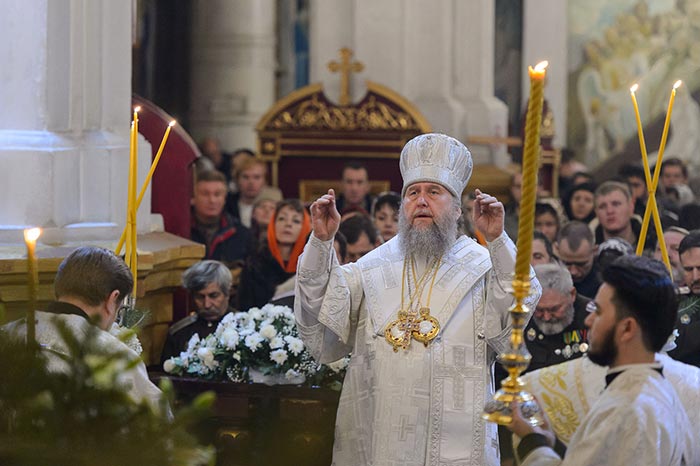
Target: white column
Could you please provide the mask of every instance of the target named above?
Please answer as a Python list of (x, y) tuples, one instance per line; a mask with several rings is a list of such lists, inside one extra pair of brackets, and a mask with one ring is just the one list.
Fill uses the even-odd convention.
[[(55, 227), (45, 233), (56, 241), (87, 238), (109, 238), (118, 234), (125, 221), (126, 190), (128, 166), (129, 112), (131, 96), (131, 2), (124, 3), (108, 0), (5, 0), (0, 18), (0, 61), (3, 71), (0, 76), (0, 167), (0, 242), (16, 242), (21, 236), (20, 229), (27, 226)], [(150, 164), (150, 146), (141, 138), (139, 177), (143, 180)], [(150, 197), (145, 199), (139, 214), (140, 229), (146, 229), (150, 214)]]
[[(337, 92), (339, 77), (329, 72), (325, 65), (330, 59), (336, 59), (338, 50), (346, 45), (354, 50), (356, 59), (365, 63), (365, 71), (353, 77), (352, 91), (354, 100), (360, 99), (365, 91), (361, 83), (368, 79), (384, 84), (408, 98), (422, 111), (436, 131), (444, 132), (463, 140), (473, 135), (484, 136), (505, 135), (507, 131), (507, 108), (493, 94), (494, 38), (494, 0), (382, 0), (311, 0), (311, 82), (321, 81), (332, 98)], [(477, 163), (492, 163), (503, 164), (507, 159), (504, 147), (492, 148), (475, 146), (471, 148)]]
[(241, 147), (256, 148), (255, 124), (276, 100), (275, 87), (276, 56), (275, 51), (275, 16), (276, 2), (272, 0), (198, 0), (193, 3), (192, 41), (191, 132), (196, 139), (209, 136), (220, 138), (224, 149), (231, 150)]
[(523, 66), (522, 85), (524, 106), (528, 97), (529, 87), (529, 77), (527, 71), (527, 65), (533, 66), (545, 59), (549, 61), (545, 94), (554, 116), (555, 126), (555, 136), (552, 144), (557, 147), (566, 146), (567, 110), (568, 62), (568, 33), (567, 2), (559, 0), (525, 0), (523, 11), (523, 38), (522, 45)]

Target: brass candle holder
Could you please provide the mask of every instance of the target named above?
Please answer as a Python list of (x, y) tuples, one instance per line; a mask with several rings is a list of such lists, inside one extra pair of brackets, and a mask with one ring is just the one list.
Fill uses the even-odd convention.
[(519, 405), (523, 417), (530, 425), (535, 426), (543, 424), (544, 420), (542, 412), (533, 395), (525, 390), (525, 384), (519, 376), (529, 365), (531, 357), (524, 340), (524, 330), (530, 310), (523, 303), (530, 291), (530, 281), (528, 276), (520, 277), (516, 276), (512, 282), (512, 293), (517, 301), (509, 310), (512, 321), (512, 331), (510, 339), (510, 350), (497, 356), (499, 361), (507, 371), (509, 376), (501, 382), (501, 387), (494, 395), (493, 400), (487, 403), (482, 414), (483, 419), (503, 425), (509, 425), (512, 421), (511, 405), (514, 401)]

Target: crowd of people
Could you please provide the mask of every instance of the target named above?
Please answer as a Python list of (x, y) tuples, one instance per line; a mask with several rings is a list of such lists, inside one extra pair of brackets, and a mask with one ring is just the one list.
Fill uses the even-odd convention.
[[(206, 264), (216, 264), (240, 277), (238, 287), (207, 275), (191, 290), (198, 314), (173, 325), (168, 341), (178, 338), (182, 347), (196, 328), (208, 335), (225, 313), (280, 301), (296, 308), (299, 331), (320, 362), (354, 354), (348, 376), (351, 388), (342, 393), (334, 458), (356, 461), (358, 443), (363, 445), (362, 457), (371, 462), (390, 454), (405, 458), (407, 465), (415, 451), (403, 442), (428, 442), (426, 438), (385, 439), (391, 447), (373, 451), (372, 435), (377, 435), (377, 426), (396, 421), (362, 409), (369, 392), (373, 403), (389, 407), (401, 400), (394, 395), (384, 399), (405, 383), (424, 393), (431, 393), (433, 380), (410, 380), (403, 365), (394, 365), (390, 345), (374, 342), (378, 335), (393, 341), (393, 351), (410, 345), (411, 338), (428, 339), (421, 331), (405, 331), (388, 313), (404, 294), (398, 295), (409, 267), (409, 298), (421, 300), (431, 272), (437, 277), (441, 264), (430, 262), (435, 255), (459, 264), (461, 255), (447, 259), (462, 237), (485, 247), (486, 257), (473, 252), (469, 263), (485, 281), (487, 296), (502, 310), (508, 309), (507, 283), (498, 283), (512, 271), (513, 242), (517, 238), (522, 177), (517, 169), (511, 176), (510, 201), (504, 206), (494, 198), (479, 191), (463, 192), (472, 166), (456, 175), (455, 161), (469, 152), (459, 142), (441, 135), (423, 135), (405, 146), (400, 163), (405, 185), (402, 193), (371, 194), (367, 167), (352, 161), (341, 170), (341, 192), (330, 191), (308, 207), (266, 185), (266, 165), (249, 151), (239, 151), (224, 163), (215, 158), (200, 164), (193, 200), (192, 238), (206, 245)], [(600, 183), (569, 155), (560, 167), (560, 198), (553, 198), (540, 187), (535, 212), (535, 232), (532, 247), (533, 284), (542, 297), (532, 302), (533, 314), (523, 333), (532, 358), (528, 371), (537, 374), (539, 370), (575, 360), (596, 350), (591, 309), (601, 307), (601, 289), (621, 290), (611, 272), (620, 261), (630, 260), (629, 268), (642, 274), (660, 274), (658, 262), (638, 263), (620, 256), (634, 257), (642, 229), (642, 218), (649, 200), (645, 174), (641, 165), (624, 165), (613, 178)], [(683, 161), (670, 157), (661, 166), (657, 203), (671, 266), (670, 282), (681, 303), (668, 326), (676, 331), (663, 338), (667, 345), (645, 345), (644, 352), (654, 355), (662, 349), (680, 362), (700, 366), (700, 234), (694, 213), (700, 209), (691, 190), (692, 180)], [(505, 318), (497, 325), (490, 321), (477, 336), (496, 354), (506, 348), (509, 328)], [(511, 464), (518, 450), (512, 448), (509, 430), (499, 428), (501, 464)], [(661, 248), (652, 223), (644, 239), (644, 256), (661, 261)], [(521, 454), (550, 444), (540, 439), (532, 445), (532, 433), (518, 424), (508, 428), (528, 439)], [(414, 411), (402, 414), (422, 425), (416, 414), (435, 415), (436, 406), (420, 408), (414, 398)], [(225, 305), (206, 298), (209, 286), (226, 299)], [(453, 282), (465, 294), (474, 293), (475, 282)], [(482, 445), (478, 454), (490, 465), (493, 452)], [(646, 320), (636, 336), (646, 343), (649, 339)], [(417, 310), (414, 318), (426, 325), (430, 317)], [(494, 229), (490, 216), (501, 217), (502, 230)], [(419, 226), (430, 223), (432, 236), (423, 236)], [(435, 162), (442, 150), (456, 159)], [(496, 384), (507, 375), (496, 363)], [(454, 291), (442, 282), (438, 294)], [(492, 264), (481, 270), (477, 256)], [(455, 210), (454, 225), (449, 218), (450, 204)], [(474, 370), (490, 364), (475, 361)], [(458, 315), (480, 310), (450, 311)], [(446, 341), (449, 335), (437, 327)], [(219, 311), (206, 313), (210, 306)]]
[[(369, 191), (370, 174), (364, 165), (352, 161), (342, 169), (340, 193), (330, 191), (308, 209), (295, 199), (283, 199), (283, 194), (265, 184), (266, 166), (249, 151), (239, 151), (225, 163), (213, 159), (200, 170), (193, 202), (193, 238), (207, 245), (207, 258), (219, 261), (240, 275), (238, 291), (216, 288), (231, 301), (221, 311), (243, 310), (281, 299), (293, 306), (295, 282), (299, 281), (297, 313), (301, 333), (321, 346), (314, 349), (321, 360), (330, 360), (352, 352), (356, 361), (365, 357), (380, 358), (374, 345), (367, 346), (367, 337), (381, 335), (392, 316), (374, 309), (383, 299), (365, 286), (362, 276), (372, 277), (371, 267), (378, 260), (387, 260), (408, 249), (432, 251), (436, 238), (431, 238), (424, 243), (407, 243), (409, 234), (404, 225), (412, 194), (407, 193), (410, 156), (402, 155), (401, 166), (405, 184), (402, 194), (390, 192), (374, 196)], [(532, 358), (528, 371), (536, 373), (541, 369), (576, 360), (590, 352), (591, 306), (600, 304), (596, 300), (607, 270), (622, 256), (635, 256), (649, 194), (642, 165), (625, 164), (613, 178), (600, 183), (569, 155), (562, 163), (559, 184), (560, 198), (553, 198), (542, 191), (535, 208), (535, 230), (531, 264), (542, 293), (524, 333)], [(682, 363), (700, 365), (697, 330), (700, 314), (700, 235), (695, 214), (700, 207), (690, 186), (694, 183), (683, 161), (669, 157), (661, 166), (659, 187), (656, 197), (675, 289), (681, 300), (673, 326), (675, 330), (663, 350)], [(474, 222), (474, 205), (485, 203), (482, 192), (464, 192), (456, 186), (453, 195), (459, 215), (454, 236), (464, 234), (491, 251), (494, 236)], [(516, 240), (522, 184), (522, 175), (516, 168), (511, 177), (510, 199), (503, 209), (503, 227), (509, 240)], [(356, 414), (344, 416), (342, 432), (336, 435), (336, 444), (359, 442), (365, 434), (357, 430)], [(205, 216), (197, 199), (201, 184), (214, 182), (220, 192), (211, 203), (213, 215)], [(651, 223), (644, 240), (644, 255), (661, 261), (661, 247)], [(507, 429), (499, 429), (501, 464), (511, 464), (515, 453)], [(207, 325), (206, 318), (193, 316), (173, 326), (169, 340), (181, 333), (187, 338), (196, 324)], [(374, 372), (348, 372), (355, 391), (341, 401), (341, 407), (364, 394), (353, 377), (380, 377)], [(327, 341), (330, 317), (323, 318), (325, 312), (348, 314), (349, 322), (330, 329), (336, 339)], [(428, 275), (433, 266), (427, 258), (421, 262), (411, 258), (411, 266)], [(324, 264), (332, 264), (320, 281), (312, 271)], [(507, 375), (504, 370), (496, 364), (496, 384)], [(449, 182), (428, 177), (424, 181), (433, 181), (449, 191)], [(349, 286), (350, 299), (332, 296)], [(385, 369), (389, 377), (401, 378), (400, 369)], [(373, 281), (390, 279), (386, 268)], [(415, 286), (426, 286), (414, 269)], [(397, 332), (395, 349), (406, 343)], [(355, 272), (347, 272), (347, 264), (360, 266)], [(416, 195), (426, 200), (433, 194), (420, 192)], [(229, 171), (223, 175), (215, 170), (220, 167)], [(399, 245), (390, 241), (399, 233)], [(375, 450), (367, 458), (383, 455)], [(308, 257), (301, 258), (306, 243)], [(297, 269), (308, 275), (297, 277)], [(207, 307), (196, 301), (198, 310)], [(651, 347), (652, 355), (662, 348)], [(327, 311), (325, 302), (334, 303)], [(210, 283), (200, 283), (201, 290)]]
[[(650, 227), (642, 257), (636, 255), (647, 197), (644, 172), (636, 166), (624, 166), (617, 178), (597, 185), (589, 174), (576, 172), (562, 178), (562, 199), (540, 196), (535, 209), (530, 278), (532, 293), (524, 300), (533, 313), (522, 334), (532, 359), (525, 375), (536, 395), (543, 396), (544, 424), (534, 427), (514, 404), (511, 424), (498, 427), (481, 419), (482, 410), (505, 375), (496, 358), (509, 348), (512, 322), (508, 310), (515, 300), (509, 290), (515, 263), (521, 175), (513, 173), (510, 200), (506, 205), (480, 189), (464, 192), (473, 168), (470, 151), (459, 141), (442, 134), (424, 134), (410, 140), (402, 150), (399, 165), (404, 184), (400, 193), (370, 194), (368, 169), (355, 161), (343, 167), (339, 193), (331, 189), (308, 206), (266, 185), (266, 165), (247, 149), (228, 156), (210, 144), (204, 146), (192, 197), (192, 239), (205, 245), (206, 257), (183, 273), (183, 287), (189, 292), (195, 312), (170, 326), (160, 362), (184, 352), (192, 335), (209, 336), (227, 314), (273, 303), (294, 307), (298, 332), (314, 359), (324, 364), (351, 355), (338, 409), (333, 464), (502, 464), (629, 464), (634, 458), (643, 464), (700, 465), (700, 443), (689, 426), (698, 419), (700, 394), (700, 230), (693, 223), (694, 205), (686, 167), (675, 158), (662, 164), (658, 200), (670, 270), (661, 262), (661, 246)], [(130, 348), (108, 332), (134, 282), (122, 259), (105, 249), (82, 247), (65, 259), (56, 275), (56, 300), (46, 313), (37, 313), (37, 341), (59, 355), (67, 352), (46, 320), (55, 313), (75, 336), (97, 331), (101, 343), (135, 361), (124, 374), (132, 398), (155, 404), (161, 395)], [(556, 396), (571, 403), (565, 410), (547, 394), (547, 381), (556, 380)], [(1, 331), (25, 336), (27, 323), (18, 320)]]

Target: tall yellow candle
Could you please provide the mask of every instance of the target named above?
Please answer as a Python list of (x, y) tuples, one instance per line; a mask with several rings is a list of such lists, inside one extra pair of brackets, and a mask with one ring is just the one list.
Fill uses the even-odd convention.
[(679, 80), (674, 83), (670, 97), (655, 169), (653, 179), (650, 179), (649, 171), (648, 158), (645, 147), (642, 127), (636, 100), (634, 93), (638, 87), (636, 84), (630, 89), (636, 115), (641, 148), (649, 196), (638, 241), (636, 254), (640, 256), (644, 248), (645, 242), (650, 220), (653, 214), (655, 227), (663, 261), (671, 274), (672, 270), (663, 234), (663, 230), (655, 197), (667, 138), (676, 91), (683, 82)]
[(138, 161), (138, 126), (139, 122), (138, 113), (141, 107), (137, 106), (134, 110), (134, 128), (133, 155), (132, 157), (133, 163), (130, 167), (131, 181), (131, 210), (130, 214), (131, 222), (130, 228), (132, 237), (130, 269), (134, 278), (133, 296), (136, 297), (137, 283), (137, 218), (136, 195), (137, 183)]
[[(130, 132), (129, 166), (127, 179), (128, 183), (127, 192), (127, 201), (126, 216), (125, 229), (130, 230), (132, 204), (132, 199), (131, 195), (132, 189), (132, 178), (131, 174), (134, 155), (134, 122), (132, 121)], [(131, 258), (130, 254), (131, 250), (131, 238), (130, 235), (127, 239), (125, 261), (129, 266)], [(118, 248), (116, 252), (119, 254), (121, 248)]]
[(541, 122), (544, 96), (544, 83), (548, 62), (544, 61), (536, 65), (534, 69), (529, 66), (530, 86), (530, 93), (526, 120), (525, 137), (522, 164), (522, 196), (519, 211), (519, 215), (515, 279), (524, 281), (528, 280), (529, 275), (533, 235), (534, 231), (534, 209), (536, 200), (537, 178), (540, 144), (540, 138), (539, 134)]
[(24, 229), (24, 239), (27, 250), (27, 275), (28, 297), (27, 320), (27, 345), (34, 346), (36, 339), (35, 313), (37, 300), (38, 282), (38, 268), (36, 256), (36, 242), (42, 232), (39, 228)]
[(647, 208), (642, 225), (642, 230), (638, 241), (636, 254), (640, 256), (644, 246), (642, 238), (646, 236), (646, 232), (648, 227), (648, 222), (651, 211), (650, 210), (651, 206), (654, 201), (652, 200), (654, 196), (652, 188), (652, 181), (649, 168), (648, 157), (643, 130), (638, 104), (636, 97), (636, 92), (639, 87), (635, 82), (630, 89), (630, 96), (633, 104), (638, 132), (638, 136), (646, 183), (649, 194), (649, 199), (647, 204)]
[[(145, 180), (142, 185), (141, 190), (136, 201), (136, 212), (137, 212), (141, 204), (143, 197), (152, 177), (164, 150), (165, 145), (168, 139), (171, 129), (177, 123), (173, 120), (169, 124), (165, 132), (158, 150)], [(127, 234), (127, 227), (125, 226), (115, 251), (117, 255), (120, 253), (125, 241)]]
[(646, 147), (645, 140), (643, 133), (643, 128), (640, 115), (639, 109), (636, 97), (636, 92), (639, 87), (636, 83), (630, 88), (630, 94), (633, 104), (636, 119), (640, 149), (642, 155), (645, 172), (645, 175), (648, 187), (651, 187), (651, 181), (649, 171), (647, 151)]
[(659, 149), (657, 162), (655, 168), (653, 190), (656, 191), (664, 153), (668, 134), (673, 106), (677, 89), (682, 85), (682, 81), (680, 79), (674, 83), (669, 100), (661, 141)]

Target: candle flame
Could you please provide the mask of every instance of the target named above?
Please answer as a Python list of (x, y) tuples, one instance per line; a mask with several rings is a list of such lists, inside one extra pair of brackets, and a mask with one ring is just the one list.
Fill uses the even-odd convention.
[(682, 81), (680, 80), (678, 80), (674, 83), (673, 88), (673, 89), (677, 89), (678, 88), (682, 85)]
[(176, 122), (177, 121), (173, 120), (169, 123), (170, 128), (171, 127), (175, 126)]
[(534, 70), (537, 71), (542, 71), (548, 66), (548, 62), (549, 61), (545, 60), (540, 62), (535, 66)]
[(635, 93), (638, 90), (639, 86), (636, 82), (635, 84), (634, 84), (630, 87), (630, 91), (631, 93)]
[(41, 229), (39, 228), (33, 228), (29, 229), (25, 229), (24, 231), (24, 235), (25, 241), (32, 242), (36, 242), (36, 241), (39, 237), (41, 234)]
[(140, 112), (141, 108), (141, 106), (138, 106), (134, 107), (134, 112), (138, 112), (136, 113)]

